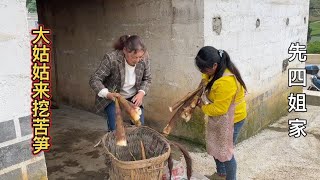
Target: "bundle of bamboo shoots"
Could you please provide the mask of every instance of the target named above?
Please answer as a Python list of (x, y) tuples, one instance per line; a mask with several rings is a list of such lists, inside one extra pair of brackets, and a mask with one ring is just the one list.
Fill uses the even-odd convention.
[(172, 112), (177, 109), (177, 110), (172, 117), (169, 122), (163, 130), (163, 133), (167, 135), (169, 135), (175, 123), (180, 117), (184, 119), (187, 123), (191, 118), (193, 113), (203, 93), (204, 93), (205, 85), (204, 80), (203, 82), (202, 80), (197, 89), (191, 92), (190, 92), (184, 97), (173, 105), (174, 106), (169, 107), (170, 112)]
[(129, 115), (131, 120), (136, 126), (140, 126), (141, 124), (140, 120), (141, 110), (139, 107), (137, 107), (132, 103), (128, 101), (124, 98), (121, 96), (120, 96), (115, 99), (116, 115), (116, 145), (121, 146), (127, 146), (127, 144), (124, 126), (123, 124), (123, 120), (121, 112), (120, 103), (121, 105)]

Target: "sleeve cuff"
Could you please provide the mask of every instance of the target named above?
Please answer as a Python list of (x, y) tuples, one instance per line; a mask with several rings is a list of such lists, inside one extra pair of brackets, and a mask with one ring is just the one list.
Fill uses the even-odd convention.
[(145, 94), (146, 94), (144, 90), (139, 90), (139, 92), (143, 92), (145, 96)]
[(105, 88), (101, 90), (98, 94), (99, 97), (106, 98), (108, 93), (109, 93), (108, 89), (106, 88)]
[(209, 80), (209, 76), (205, 74), (202, 74), (202, 81), (206, 86), (208, 84)]
[(206, 115), (206, 106), (208, 105), (203, 105), (201, 108), (204, 114), (205, 113)]

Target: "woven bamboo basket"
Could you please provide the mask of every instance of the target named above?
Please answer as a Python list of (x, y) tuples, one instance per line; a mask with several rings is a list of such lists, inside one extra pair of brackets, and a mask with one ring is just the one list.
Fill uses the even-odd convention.
[[(128, 145), (125, 147), (117, 146), (115, 141), (115, 132), (108, 133), (103, 136), (102, 140), (103, 146), (105, 150), (107, 155), (111, 160), (111, 166), (109, 174), (111, 180), (162, 180), (164, 165), (169, 157), (171, 150), (170, 145), (166, 138), (162, 135), (156, 131), (148, 127), (144, 126), (139, 127), (134, 127), (126, 128), (126, 134)], [(145, 149), (146, 159), (142, 160), (142, 153), (140, 141), (142, 141)]]

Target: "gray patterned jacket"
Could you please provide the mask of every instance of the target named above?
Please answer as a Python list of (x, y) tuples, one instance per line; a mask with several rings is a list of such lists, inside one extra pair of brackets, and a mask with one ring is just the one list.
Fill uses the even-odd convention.
[[(101, 112), (111, 101), (110, 99), (102, 98), (97, 95), (102, 89), (106, 88), (110, 91), (115, 89), (118, 93), (123, 86), (125, 81), (125, 62), (124, 55), (122, 51), (116, 50), (106, 54), (102, 60), (101, 63), (97, 69), (91, 77), (90, 76), (89, 84), (94, 91), (95, 91), (96, 95), (95, 107), (97, 112)], [(136, 80), (135, 87), (139, 90), (143, 90), (147, 94), (151, 83), (151, 79), (150, 60), (146, 59), (136, 64), (135, 72), (136, 74)]]

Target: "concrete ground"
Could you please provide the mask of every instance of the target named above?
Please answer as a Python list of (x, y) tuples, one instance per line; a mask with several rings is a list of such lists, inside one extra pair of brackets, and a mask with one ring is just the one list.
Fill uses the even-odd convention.
[[(277, 123), (271, 125), (266, 129), (257, 135), (244, 141), (237, 145), (235, 154), (238, 164), (238, 180), (259, 179), (294, 179), (313, 180), (320, 179), (320, 107), (314, 106), (307, 106), (309, 112), (303, 113), (289, 113), (289, 115), (280, 119)], [(53, 140), (53, 145), (51, 151), (46, 154), (46, 159), (48, 170), (48, 176), (50, 180), (59, 179), (81, 179), (85, 180), (94, 179), (107, 179), (107, 167), (104, 163), (103, 153), (102, 149), (93, 147), (101, 136), (105, 133), (105, 122), (104, 118), (88, 112), (79, 110), (66, 106), (62, 106), (61, 108), (53, 111), (53, 117), (51, 131), (51, 136)], [(203, 175), (208, 175), (213, 173), (215, 168), (213, 158), (207, 155), (204, 148), (199, 146), (189, 144), (186, 142), (180, 141), (189, 150), (193, 160), (193, 171)], [(288, 119), (294, 119), (299, 118), (306, 119), (308, 123), (306, 127), (307, 136), (298, 138), (288, 137)]]
[[(242, 180), (273, 180), (320, 180), (320, 107), (316, 106), (307, 106), (308, 113), (289, 113), (289, 115), (282, 118), (257, 135), (246, 140), (240, 143), (236, 146), (235, 155), (238, 165), (238, 179)], [(194, 170), (203, 174), (211, 174), (215, 171), (215, 167), (213, 163), (213, 158), (208, 156), (206, 153), (191, 153), (195, 164)], [(288, 120), (297, 118), (306, 119), (307, 121), (306, 130), (307, 136), (298, 138), (290, 137), (288, 135)]]
[[(287, 116), (282, 118), (276, 123), (269, 126), (270, 127), (258, 135), (241, 143), (237, 148), (237, 154), (239, 161), (239, 179), (293, 179), (316, 180), (320, 179), (320, 106), (307, 106), (308, 113), (291, 113)], [(301, 136), (300, 138), (288, 137), (288, 119), (296, 119), (294, 118), (307, 119), (307, 124), (305, 130), (307, 134), (306, 137)]]
[(105, 120), (101, 117), (91, 113), (66, 106), (61, 106), (60, 109), (52, 110), (53, 116), (52, 121), (52, 125), (50, 132), (52, 139), (52, 147), (50, 151), (45, 154), (48, 172), (48, 179), (51, 180), (77, 179), (78, 180), (104, 179), (106, 175), (106, 167), (104, 163), (103, 151), (99, 148), (94, 148), (94, 145), (99, 141), (97, 140), (105, 134)]

